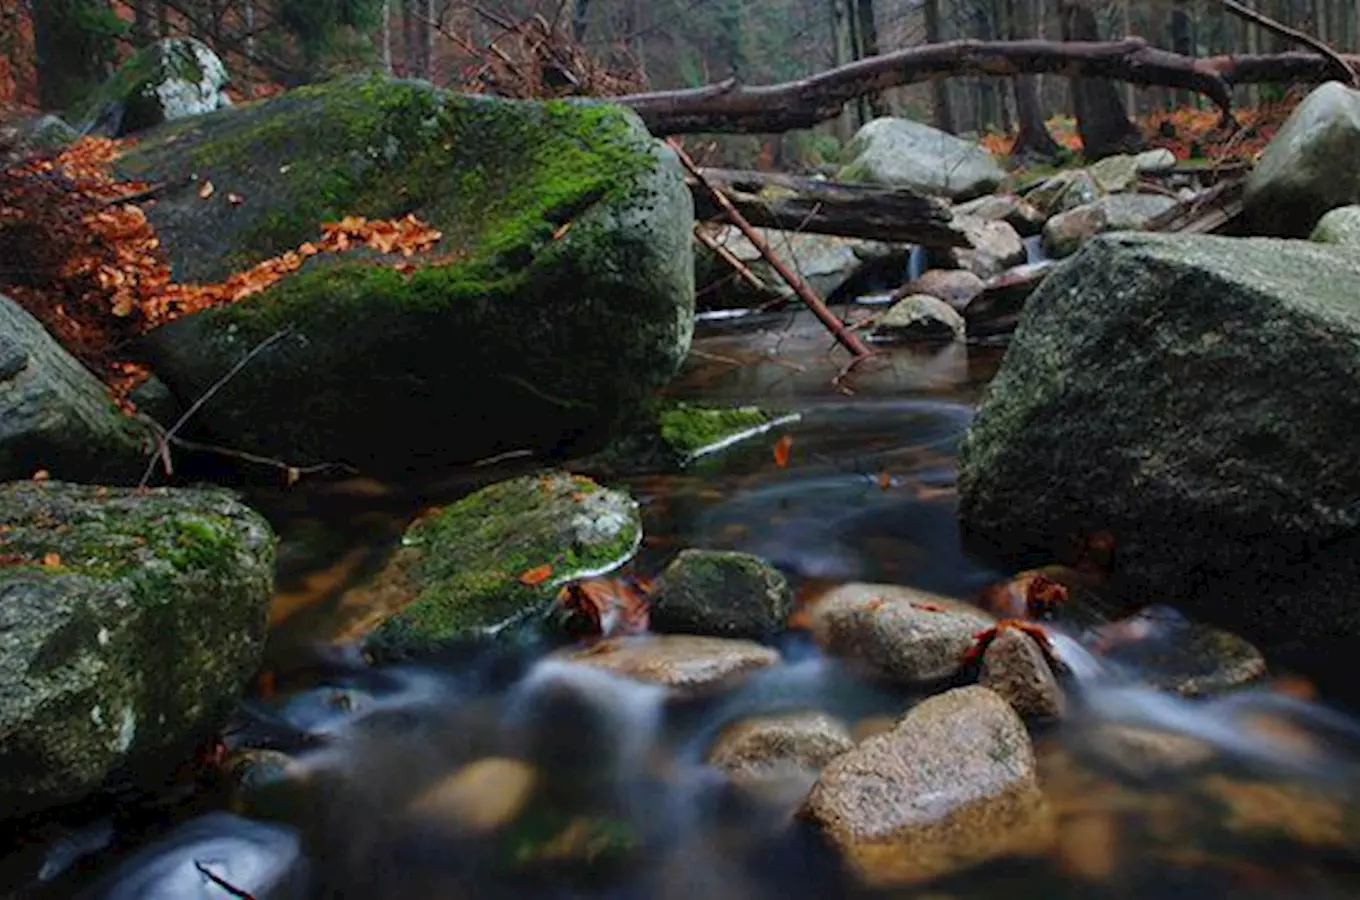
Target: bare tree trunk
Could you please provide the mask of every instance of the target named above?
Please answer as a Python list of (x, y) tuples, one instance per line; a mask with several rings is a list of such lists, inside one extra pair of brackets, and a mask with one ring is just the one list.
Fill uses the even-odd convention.
[(578, 42), (582, 41), (586, 33), (588, 21), (588, 13), (590, 0), (573, 0), (572, 15), (572, 31), (573, 39)]
[[(1137, 148), (1141, 145), (1141, 137), (1136, 127), (1130, 121), (1115, 84), (1106, 78), (1073, 77), (1070, 82), (1074, 109), (1085, 156), (1089, 159), (1096, 159)], [(1061, 0), (1059, 7), (1063, 25), (1063, 37), (1065, 41), (1099, 41), (1099, 33), (1093, 10), (1081, 0)]]
[[(955, 121), (948, 91), (948, 81), (942, 77), (936, 77), (931, 80), (933, 99), (934, 125), (941, 130), (952, 133), (955, 131)], [(925, 0), (924, 7), (926, 37), (927, 43), (940, 43), (942, 38), (939, 8), (940, 0)]]
[(435, 77), (435, 61), (434, 56), (436, 37), (439, 24), (436, 13), (435, 0), (425, 0), (424, 29), (424, 36), (422, 52), (422, 75), (426, 80), (434, 82)]
[(167, 3), (162, 0), (157, 5), (157, 36), (163, 39), (170, 36), (169, 15), (169, 9)]
[(391, 16), (391, 0), (383, 0), (381, 11), (382, 20), (381, 27), (381, 46), (383, 71), (389, 77), (393, 75), (392, 43)]
[(403, 36), (403, 76), (412, 77), (418, 73), (418, 24), (414, 15), (414, 5), (419, 0), (402, 0), (403, 19), (402, 24)]
[[(1172, 47), (1174, 52), (1189, 56), (1193, 55), (1192, 36), (1192, 25), (1189, 11), (1185, 3), (1177, 3), (1172, 7), (1170, 20)], [(1174, 102), (1176, 107), (1182, 107), (1190, 105), (1193, 101), (1193, 96), (1187, 91), (1177, 91)]]
[[(827, 0), (832, 58), (833, 67), (838, 68), (846, 63), (846, 31), (844, 19), (845, 8), (840, 0)], [(836, 118), (837, 133), (842, 143), (848, 143), (856, 129), (855, 117), (850, 104), (846, 104)]]
[[(858, 17), (855, 6), (856, 0), (843, 0), (845, 11), (845, 18), (849, 43), (849, 60), (856, 61), (863, 58), (863, 46)], [(857, 96), (854, 103), (856, 128), (863, 126), (872, 117), (869, 105), (863, 96)]]
[(134, 18), (132, 23), (131, 34), (133, 42), (137, 47), (143, 47), (153, 42), (156, 38), (156, 22), (154, 13), (151, 7), (153, 0), (140, 0), (132, 4)]
[[(879, 54), (878, 36), (874, 0), (856, 0), (856, 14), (861, 44), (859, 58), (867, 58)], [(865, 99), (871, 115), (875, 118), (889, 115), (888, 105), (882, 93), (876, 92), (868, 95)]]
[(244, 90), (247, 98), (253, 98), (255, 90), (253, 73), (255, 56), (255, 9), (254, 0), (244, 0), (243, 9), (243, 17), (245, 30), (244, 49), (246, 58), (243, 69)]
[[(1018, 125), (1017, 133), (1009, 153), (1014, 156), (1035, 156), (1049, 158), (1056, 156), (1062, 149), (1047, 129), (1039, 91), (1039, 80), (1037, 76), (1020, 76), (1013, 79)], [(1006, 0), (1007, 8), (1006, 17), (1010, 33), (1006, 35), (1010, 40), (1035, 38), (1038, 31), (1032, 6), (1037, 0)]]

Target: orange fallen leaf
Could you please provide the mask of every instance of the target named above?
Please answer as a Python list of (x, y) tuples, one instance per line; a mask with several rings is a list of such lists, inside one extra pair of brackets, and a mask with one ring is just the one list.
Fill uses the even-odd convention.
[(879, 473), (876, 477), (876, 482), (879, 488), (886, 491), (892, 487), (893, 481), (892, 477), (889, 472), (884, 471)]
[(50, 480), (50, 474), (48, 470), (44, 469), (36, 470), (31, 477), (32, 481), (42, 482)]
[(536, 586), (544, 582), (551, 577), (553, 570), (551, 564), (544, 564), (521, 573), (518, 577), (519, 582), (527, 586)]
[(277, 681), (275, 672), (267, 670), (260, 673), (257, 683), (257, 688), (259, 696), (263, 699), (269, 699), (275, 696), (277, 691)]
[(552, 238), (554, 240), (560, 239), (572, 228), (572, 221), (568, 221), (553, 231)]
[(775, 444), (773, 448), (773, 455), (776, 466), (781, 469), (787, 466), (793, 439), (791, 435), (783, 435)]
[(213, 195), (215, 189), (213, 183), (210, 181), (205, 181), (200, 187), (198, 191), (198, 196), (202, 199), (207, 199)]
[(244, 202), (244, 198), (240, 195), (230, 191), (227, 195), (227, 199), (230, 204), (234, 206), (239, 206)]
[(54, 552), (43, 555), (42, 564), (44, 567), (51, 568), (59, 567), (62, 561), (60, 555)]

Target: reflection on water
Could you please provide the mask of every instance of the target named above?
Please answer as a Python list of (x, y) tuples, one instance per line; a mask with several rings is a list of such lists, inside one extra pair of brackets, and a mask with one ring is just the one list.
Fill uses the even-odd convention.
[[(375, 671), (345, 651), (303, 652), (308, 635), (324, 634), (326, 601), (377, 564), (411, 513), (442, 495), (427, 490), (402, 494), (370, 486), (350, 495), (283, 499), (285, 577), (270, 664), (280, 673), (277, 693), (248, 701), (248, 726), (231, 739), (288, 750), (274, 778), (237, 808), (249, 816), (204, 815), (108, 871), (89, 896), (216, 898), (232, 896), (211, 874), (257, 898), (671, 898), (807, 900), (860, 895), (825, 848), (794, 816), (809, 786), (795, 779), (756, 789), (736, 786), (703, 763), (724, 726), (757, 715), (816, 709), (842, 720), (858, 735), (880, 731), (920, 698), (916, 693), (867, 682), (793, 632), (778, 645), (784, 660), (718, 697), (681, 697), (520, 646)], [(1057, 656), (1071, 669), (1072, 716), (1035, 734), (1042, 783), (1058, 819), (1058, 840), (1045, 857), (989, 864), (903, 896), (941, 898), (1324, 898), (1360, 896), (1360, 727), (1322, 704), (1260, 687), (1209, 700), (1188, 700), (1137, 686), (1137, 670), (1113, 668), (1088, 652), (1075, 634), (1054, 631)], [(825, 335), (745, 335), (708, 339), (679, 386), (687, 399), (795, 400), (803, 419), (782, 432), (793, 438), (786, 468), (772, 463), (773, 434), (725, 450), (682, 473), (634, 479), (627, 485), (642, 504), (648, 538), (636, 568), (652, 574), (680, 549), (693, 546), (747, 550), (774, 560), (799, 588), (849, 580), (895, 582), (964, 598), (1002, 575), (963, 553), (954, 520), (955, 454), (978, 389), (996, 360), (966, 349), (946, 363), (897, 355), (884, 376), (869, 376), (849, 398), (830, 383), (844, 361), (826, 350)], [(63, 867), (94, 846), (55, 843)], [(925, 394), (904, 402), (902, 384), (915, 381)], [(778, 362), (763, 358), (772, 342), (786, 341)]]

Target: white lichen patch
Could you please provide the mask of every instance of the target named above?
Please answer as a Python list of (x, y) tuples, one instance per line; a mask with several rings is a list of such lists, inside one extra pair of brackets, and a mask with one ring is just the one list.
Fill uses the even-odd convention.
[(136, 716), (133, 707), (129, 706), (124, 708), (121, 718), (117, 737), (116, 748), (119, 753), (126, 753), (131, 747), (136, 735)]
[(102, 647), (107, 646), (110, 641), (111, 637), (110, 633), (107, 628), (101, 627), (97, 633), (97, 642)]

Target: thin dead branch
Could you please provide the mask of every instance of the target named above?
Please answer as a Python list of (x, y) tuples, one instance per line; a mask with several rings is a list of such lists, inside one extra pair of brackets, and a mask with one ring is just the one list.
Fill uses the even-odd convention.
[(867, 357), (873, 355), (872, 351), (833, 314), (811, 288), (776, 255), (756, 229), (745, 219), (720, 189), (711, 184), (700, 169), (688, 155), (678, 141), (671, 139), (668, 143), (688, 172), (712, 197), (725, 211), (729, 220), (736, 226), (832, 334), (841, 345), (855, 357)]
[(733, 254), (731, 250), (707, 233), (704, 229), (702, 223), (696, 222), (693, 230), (695, 237), (755, 290), (762, 294), (770, 295), (777, 293), (745, 264)]

